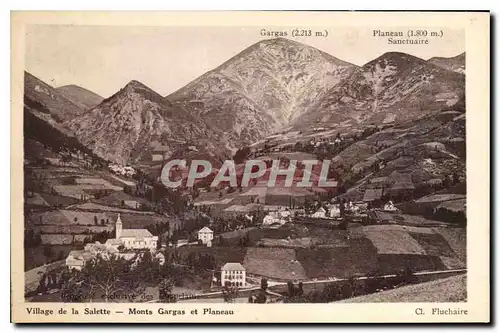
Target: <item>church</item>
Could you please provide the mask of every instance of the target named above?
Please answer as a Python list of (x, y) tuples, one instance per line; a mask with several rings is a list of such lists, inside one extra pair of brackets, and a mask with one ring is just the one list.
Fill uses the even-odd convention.
[(118, 248), (121, 244), (127, 249), (146, 249), (155, 250), (157, 247), (158, 236), (154, 236), (146, 229), (123, 229), (123, 226), (120, 215), (119, 213), (117, 220), (115, 224), (116, 232), (116, 239), (107, 239), (106, 245)]

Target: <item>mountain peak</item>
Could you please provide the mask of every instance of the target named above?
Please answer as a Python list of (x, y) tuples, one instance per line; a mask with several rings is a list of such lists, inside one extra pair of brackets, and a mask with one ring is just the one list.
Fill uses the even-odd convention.
[(99, 104), (103, 101), (103, 97), (87, 89), (80, 86), (73, 84), (69, 84), (71, 85), (66, 85), (55, 88), (65, 97), (72, 102), (80, 107), (85, 110), (93, 108)]
[(357, 66), (338, 59), (314, 47), (285, 38), (272, 38), (262, 40), (250, 46), (213, 70), (208, 72), (166, 98), (174, 103), (190, 110), (204, 120), (211, 126), (231, 135), (229, 142), (248, 144), (260, 139), (290, 124), (293, 119), (298, 117), (322, 94), (338, 85), (352, 73)]
[(125, 90), (132, 92), (136, 90), (148, 90), (153, 91), (152, 89), (148, 87), (144, 84), (136, 80), (132, 80), (124, 87), (124, 91)]
[(259, 60), (265, 64), (283, 62), (293, 66), (303, 67), (304, 63), (323, 62), (334, 64), (338, 66), (344, 66), (357, 67), (355, 65), (337, 58), (312, 46), (305, 44), (283, 37), (279, 37), (261, 40), (251, 45), (225, 62), (214, 70), (222, 70), (234, 66), (243, 67), (246, 62), (255, 62)]
[(38, 78), (25, 70), (24, 81), (24, 101), (32, 108), (42, 112), (48, 114), (56, 120), (61, 122), (67, 119), (71, 119), (84, 111), (81, 107), (69, 99), (57, 89)]
[(267, 44), (275, 44), (277, 43), (282, 44), (286, 44), (300, 46), (307, 47), (311, 47), (311, 46), (298, 42), (288, 38), (282, 37), (277, 37), (275, 38), (265, 39), (255, 44), (262, 44), (260, 43)]
[(410, 62), (413, 61), (420, 62), (424, 62), (426, 61), (422, 59), (417, 57), (403, 52), (391, 51), (392, 52), (387, 52), (383, 54), (375, 60), (379, 60), (384, 59), (398, 61)]
[(163, 104), (167, 103), (170, 106), (170, 102), (165, 99), (165, 98), (155, 91), (144, 84), (136, 80), (131, 80), (124, 88), (119, 91), (127, 94), (131, 93), (138, 94), (143, 98), (155, 103), (159, 104)]
[(410, 68), (416, 65), (421, 65), (426, 63), (426, 61), (422, 59), (412, 55), (406, 53), (393, 51), (391, 52), (387, 52), (383, 54), (375, 59), (365, 64), (363, 68), (367, 69), (384, 68), (388, 66), (396, 68), (396, 67), (401, 70), (405, 68)]

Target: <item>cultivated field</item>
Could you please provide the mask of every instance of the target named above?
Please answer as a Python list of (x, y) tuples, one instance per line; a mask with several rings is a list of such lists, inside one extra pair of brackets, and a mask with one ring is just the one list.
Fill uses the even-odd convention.
[(213, 255), (216, 261), (216, 265), (219, 270), (224, 264), (230, 262), (243, 262), (247, 249), (239, 247), (235, 247), (215, 246), (208, 248), (204, 246), (192, 245), (183, 246), (175, 250), (181, 258), (186, 259), (190, 253), (205, 254), (209, 254)]
[(294, 249), (274, 248), (257, 248), (249, 247), (242, 265), (247, 269), (247, 274), (252, 274), (265, 276), (277, 279), (290, 280), (306, 280), (307, 276), (304, 269), (298, 260)]
[(122, 208), (102, 205), (90, 202), (86, 202), (86, 203), (74, 205), (70, 207), (69, 208), (77, 210), (105, 212), (115, 212), (135, 214), (152, 215), (156, 214), (154, 212), (144, 211), (139, 211), (126, 208)]
[(296, 249), (297, 258), (305, 269), (306, 275), (310, 278), (347, 277), (359, 275), (368, 275), (372, 273), (376, 273), (378, 268), (378, 260), (376, 250), (370, 241), (364, 237), (360, 239), (350, 239), (345, 247), (321, 247), (306, 249)]

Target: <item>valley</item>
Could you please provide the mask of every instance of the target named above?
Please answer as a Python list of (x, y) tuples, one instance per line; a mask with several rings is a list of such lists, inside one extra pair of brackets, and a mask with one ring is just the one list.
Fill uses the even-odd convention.
[[(245, 269), (248, 288), (256, 287), (261, 279), (284, 286), (287, 282), (315, 284), (315, 281), (351, 280), (363, 277), (397, 276), (389, 289), (413, 283), (399, 278), (437, 271), (463, 272), (466, 268), (466, 163), (465, 56), (425, 60), (399, 52), (388, 52), (360, 67), (313, 48), (281, 37), (257, 43), (166, 97), (134, 79), (107, 99), (76, 85), (55, 88), (25, 72), (24, 141), (25, 272), (29, 277), (27, 297), (49, 297), (40, 290), (40, 276), (54, 274), (61, 280), (72, 252), (84, 256), (89, 244), (105, 247), (117, 240), (117, 220), (127, 230), (145, 230), (158, 240), (144, 268), (159, 264), (157, 275), (141, 287), (152, 288), (158, 295), (159, 278), (172, 277), (174, 290), (199, 294), (223, 291), (221, 267), (227, 263), (240, 263)], [(267, 187), (271, 162), (277, 159), (284, 166), (295, 160), (300, 164), (294, 179), (304, 174), (303, 161), (312, 160), (329, 161), (328, 178), (335, 180), (335, 187), (321, 187), (319, 170), (312, 168), (311, 187), (283, 186), (281, 177), (276, 187)], [(160, 178), (163, 165), (172, 159), (208, 160), (215, 169), (206, 180), (197, 181), (193, 187), (165, 188)], [(225, 160), (234, 160), (238, 184), (235, 188), (224, 182), (215, 187), (208, 186)], [(247, 187), (240, 185), (246, 161), (264, 161), (267, 171)], [(209, 246), (198, 234), (206, 227), (214, 234)], [(362, 291), (320, 300), (331, 301), (367, 294)], [(292, 302), (291, 292), (284, 287), (273, 290)], [(176, 175), (186, 181), (187, 168)], [(142, 249), (128, 252), (144, 257)]]

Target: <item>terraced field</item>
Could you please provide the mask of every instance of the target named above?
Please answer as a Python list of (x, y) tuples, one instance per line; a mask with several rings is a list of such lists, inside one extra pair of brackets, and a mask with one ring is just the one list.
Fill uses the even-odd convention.
[(235, 243), (241, 237), (249, 237), (251, 246), (257, 245), (262, 247), (248, 247), (243, 263), (248, 273), (286, 280), (296, 280), (317, 278), (363, 276), (373, 274), (393, 274), (409, 268), (416, 272), (465, 268), (465, 230), (458, 228), (437, 228), (395, 225), (379, 225), (363, 226), (354, 224), (349, 226), (349, 230), (332, 230), (313, 226), (285, 225), (278, 229), (269, 229), (252, 228), (244, 231), (234, 238)]
[(350, 239), (345, 247), (319, 247), (311, 249), (296, 249), (297, 257), (304, 268), (307, 276), (310, 278), (347, 277), (358, 275), (366, 275), (376, 273), (378, 265), (376, 248), (373, 245), (367, 238), (362, 238), (358, 239)]

